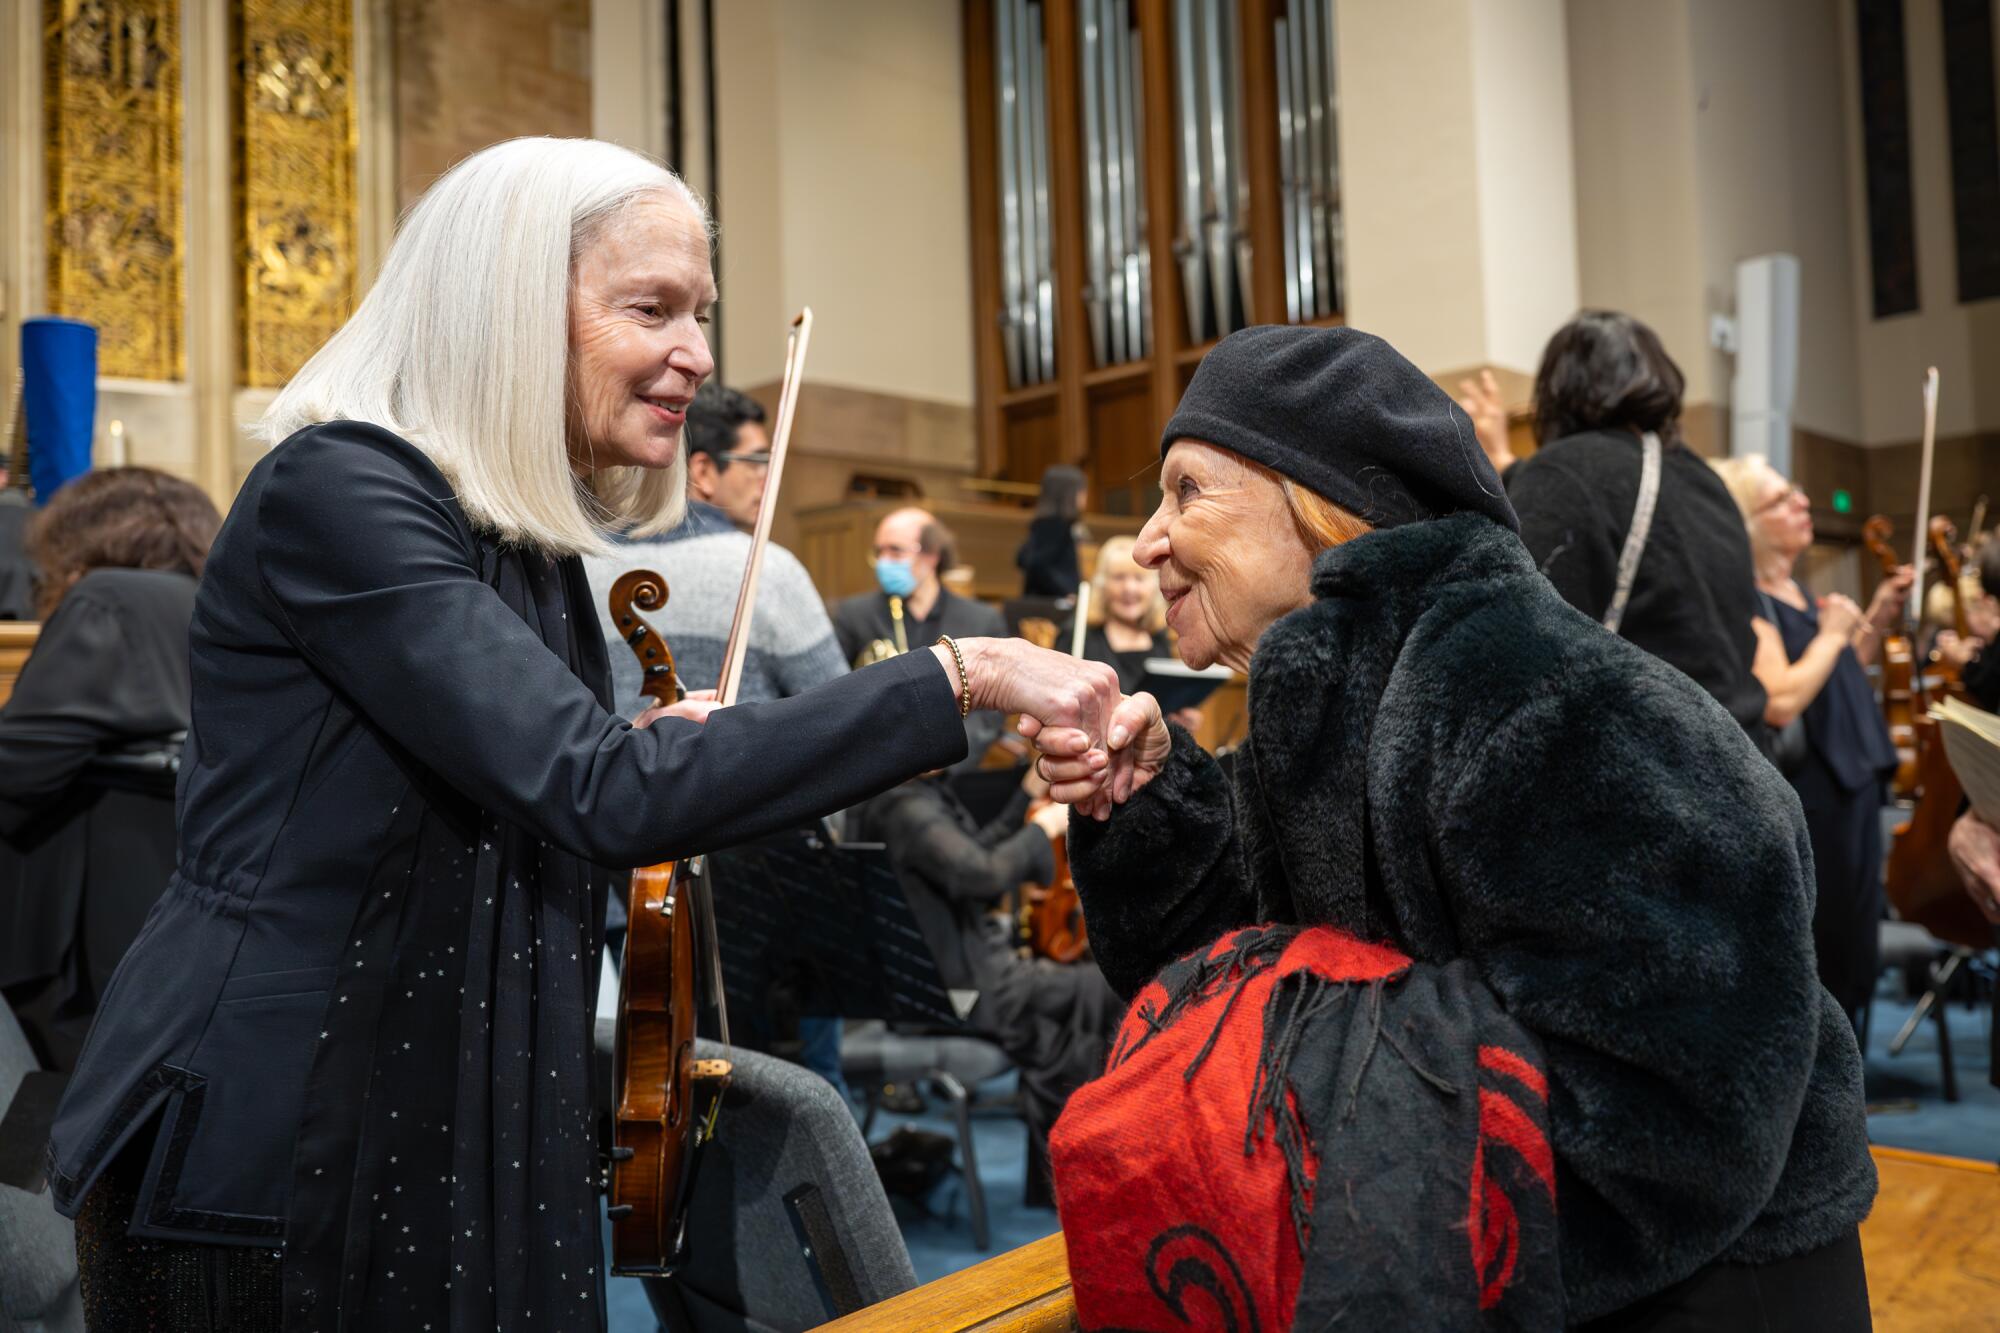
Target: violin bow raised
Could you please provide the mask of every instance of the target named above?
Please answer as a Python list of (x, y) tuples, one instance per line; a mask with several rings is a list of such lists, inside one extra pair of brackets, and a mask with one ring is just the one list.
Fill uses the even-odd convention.
[(1913, 540), (1913, 558), (1914, 578), (1906, 605), (1906, 617), (1913, 643), (1920, 632), (1929, 537), (1929, 514), (1935, 443), (1939, 377), (1937, 367), (1928, 367), (1923, 387), (1924, 424), (1921, 456), (1918, 507)]
[[(764, 555), (768, 547), (814, 319), (809, 306), (794, 317), (788, 334), (780, 396), (772, 433), (768, 471), (718, 681), (717, 702), (725, 707), (735, 702), (740, 689)], [(718, 1039), (725, 1048), (729, 1045), (727, 1007), (722, 994), (722, 969), (712, 900), (704, 876), (696, 876), (700, 886), (692, 896), (705, 935), (712, 1006), (718, 1014)]]

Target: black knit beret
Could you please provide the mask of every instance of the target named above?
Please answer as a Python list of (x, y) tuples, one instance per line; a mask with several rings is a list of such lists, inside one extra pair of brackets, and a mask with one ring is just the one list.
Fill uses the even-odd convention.
[(1434, 382), (1382, 339), (1350, 328), (1261, 325), (1231, 333), (1203, 358), (1161, 438), (1162, 457), (1176, 440), (1193, 439), (1228, 449), (1296, 481), (1378, 528), (1466, 512), (1478, 512), (1518, 532), (1518, 519), (1463, 410)]

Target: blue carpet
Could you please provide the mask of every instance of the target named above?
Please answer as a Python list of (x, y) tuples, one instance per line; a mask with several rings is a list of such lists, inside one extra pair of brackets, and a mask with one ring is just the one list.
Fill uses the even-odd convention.
[[(1870, 1139), (1877, 1144), (1985, 1160), (2000, 1159), (2000, 1090), (1988, 1083), (1991, 1004), (1948, 1006), (1947, 1016), (1960, 1102), (1944, 1102), (1936, 1023), (1928, 1018), (1898, 1056), (1889, 1056), (1888, 1045), (1913, 1007), (1895, 977), (1888, 977), (1875, 1001), (1866, 1060)], [(980, 1176), (986, 1190), (993, 1245), (984, 1253), (974, 1248), (962, 1182), (950, 1175), (920, 1207), (900, 1198), (894, 1201), (919, 1281), (930, 1281), (1054, 1232), (1058, 1223), (1053, 1210), (1027, 1208), (1022, 1197), (1027, 1134), (1005, 1105), (975, 1114), (973, 1129)], [(610, 1282), (611, 1333), (654, 1333), (656, 1325), (637, 1281), (615, 1278)], [(952, 1137), (956, 1131), (944, 1102), (934, 1099), (931, 1110), (920, 1116), (880, 1116), (870, 1135), (875, 1141), (905, 1123)], [(1004, 1098), (1011, 1091), (1004, 1079), (978, 1090), (988, 1098)]]
[(2000, 1091), (1989, 1082), (1992, 1009), (1989, 1001), (1972, 1008), (1956, 1003), (1947, 1006), (1947, 1021), (1960, 1101), (1945, 1102), (1936, 1022), (1928, 1017), (1897, 1057), (1888, 1054), (1889, 1043), (1914, 1007), (1895, 980), (1886, 978), (1874, 1004), (1865, 1067), (1870, 1139), (1875, 1144), (1989, 1161), (2000, 1160)]

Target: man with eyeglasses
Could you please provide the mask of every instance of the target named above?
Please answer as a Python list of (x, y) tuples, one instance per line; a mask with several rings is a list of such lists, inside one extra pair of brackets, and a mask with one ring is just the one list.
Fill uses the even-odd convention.
[(690, 522), (709, 528), (720, 519), (746, 533), (753, 530), (769, 473), (770, 445), (764, 407), (746, 393), (711, 382), (703, 385), (690, 405), (686, 426)]

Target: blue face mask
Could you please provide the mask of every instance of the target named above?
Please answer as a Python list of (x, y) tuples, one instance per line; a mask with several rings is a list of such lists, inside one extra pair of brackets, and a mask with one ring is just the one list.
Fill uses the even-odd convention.
[(911, 560), (879, 558), (873, 563), (879, 586), (888, 595), (907, 598), (918, 587)]

